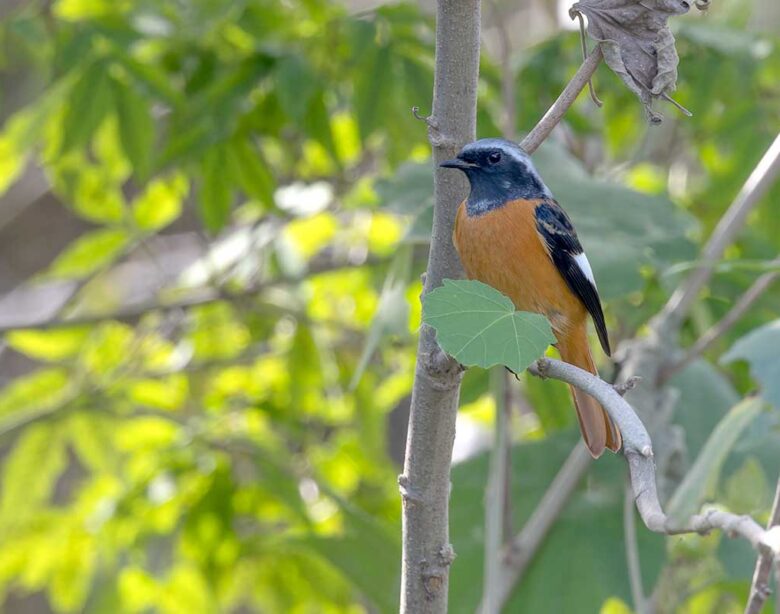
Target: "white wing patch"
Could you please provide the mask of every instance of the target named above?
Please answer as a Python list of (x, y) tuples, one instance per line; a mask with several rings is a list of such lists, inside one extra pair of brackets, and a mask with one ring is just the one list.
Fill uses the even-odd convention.
[(585, 253), (584, 252), (574, 256), (574, 260), (585, 276), (591, 283), (595, 289), (596, 284), (592, 269)]

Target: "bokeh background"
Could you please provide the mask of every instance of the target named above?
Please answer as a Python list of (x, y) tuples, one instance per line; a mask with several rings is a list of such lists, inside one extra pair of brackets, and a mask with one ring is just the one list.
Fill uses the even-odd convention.
[[(0, 5), (0, 469), (0, 601), (4, 612), (391, 612), (398, 609), (401, 507), (396, 482), (402, 460), (431, 215), (432, 181), (425, 127), (409, 110), (430, 111), (434, 38), (433, 3), (330, 2), (322, 0), (4, 0)], [(681, 61), (677, 99), (695, 114), (689, 119), (664, 105), (665, 123), (650, 129), (639, 103), (603, 65), (594, 79), (603, 109), (583, 95), (535, 158), (543, 175), (575, 220), (599, 281), (614, 345), (637, 334), (661, 305), (780, 128), (780, 6), (776, 0), (713, 0), (710, 11), (673, 20)], [(509, 602), (512, 612), (631, 612), (622, 523), (624, 464), (612, 455), (595, 464)], [(534, 125), (582, 61), (578, 37), (562, 3), (546, 0), (485, 0), (478, 135), (518, 137)], [(662, 612), (742, 612), (755, 557), (748, 546), (718, 536), (663, 539), (638, 528), (644, 582)], [(453, 471), (451, 612), (474, 612), (481, 594), (484, 485), (494, 412), (486, 372), (473, 369), (464, 380)], [(523, 379), (512, 386), (513, 528), (519, 529), (579, 436), (565, 385)], [(673, 420), (684, 436), (678, 480), (727, 409), (759, 385), (747, 361), (718, 360), (738, 338), (763, 325), (762, 339), (778, 334), (779, 284), (718, 344), (674, 380), (682, 395)], [(765, 519), (780, 465), (778, 407), (764, 410), (708, 479), (708, 496), (731, 509)], [(689, 343), (716, 321), (780, 252), (779, 186), (773, 188), (752, 216), (684, 330)], [(763, 358), (780, 370), (780, 359), (770, 351)]]

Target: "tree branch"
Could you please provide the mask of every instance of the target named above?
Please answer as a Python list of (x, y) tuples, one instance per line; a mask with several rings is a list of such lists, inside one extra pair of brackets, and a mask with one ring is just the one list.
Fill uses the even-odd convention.
[[(520, 532), (505, 546), (502, 557), (504, 562), (499, 580), (494, 584), (495, 594), (493, 601), (499, 608), (505, 604), (513, 589), (519, 581), (559, 515), (590, 465), (592, 458), (580, 440), (574, 448)], [(483, 602), (480, 607), (480, 612), (488, 612), (487, 605), (483, 595)]]
[(771, 559), (780, 556), (780, 525), (766, 530), (748, 516), (740, 516), (714, 509), (695, 515), (685, 523), (677, 524), (664, 513), (661, 507), (657, 491), (655, 469), (651, 439), (644, 426), (632, 408), (618, 393), (613, 386), (588, 372), (562, 361), (545, 358), (538, 361), (528, 369), (534, 375), (554, 378), (574, 386), (594, 397), (608, 413), (623, 434), (623, 453), (628, 461), (632, 486), (637, 508), (644, 523), (651, 531), (668, 535), (688, 533), (706, 533), (714, 529), (720, 529), (730, 536), (738, 536), (749, 541), (754, 548)]
[(702, 251), (702, 265), (693, 272), (675, 291), (659, 315), (658, 320), (665, 329), (677, 331), (702, 288), (711, 278), (716, 262), (742, 229), (750, 213), (769, 189), (780, 172), (780, 135), (779, 133), (756, 167), (751, 173), (735, 199), (719, 222)]
[(678, 362), (662, 370), (660, 383), (664, 383), (671, 376), (685, 367), (702, 354), (727, 332), (731, 329), (736, 322), (745, 314), (780, 275), (779, 271), (773, 271), (760, 276), (740, 298), (732, 308), (720, 321), (705, 332), (687, 352), (685, 356)]
[[(433, 329), (423, 325), (420, 335), (411, 404), (404, 469), (399, 481), (403, 505), (403, 541), (401, 599), (401, 612), (418, 614), (439, 613), (447, 612), (449, 568), (454, 556), (449, 540), (449, 514), (450, 468), (462, 367), (438, 348)], [(434, 186), (435, 206), (429, 257), (423, 294), (439, 286), (444, 278), (462, 277), (460, 262), (451, 240), (457, 206), (468, 192), (464, 176), (438, 168), (439, 163), (454, 156), (463, 145), (475, 139), (480, 40), (480, 0), (437, 0), (435, 80), (429, 134), (435, 167)]]
[(625, 488), (623, 514), (626, 559), (634, 608), (637, 614), (647, 614), (647, 602), (642, 584), (641, 566), (637, 538), (632, 491), (628, 483)]
[(562, 118), (591, 79), (603, 57), (600, 46), (596, 46), (580, 67), (553, 104), (538, 123), (520, 143), (520, 147), (531, 155), (549, 135)]
[(313, 266), (303, 275), (284, 276), (251, 285), (238, 291), (230, 291), (224, 288), (211, 286), (204, 287), (186, 297), (171, 301), (148, 301), (134, 305), (128, 305), (107, 313), (89, 313), (67, 318), (62, 316), (63, 310), (69, 305), (72, 298), (85, 284), (80, 283), (64, 306), (49, 317), (0, 324), (0, 334), (22, 329), (30, 329), (43, 330), (98, 323), (109, 320), (132, 321), (150, 312), (168, 312), (207, 304), (222, 300), (234, 301), (253, 296), (269, 288), (281, 285), (298, 283), (313, 275), (376, 264), (381, 261), (373, 259), (356, 264), (341, 262), (331, 262)]
[(488, 482), (485, 494), (485, 536), (484, 559), (483, 598), (482, 614), (494, 614), (500, 612), (499, 589), (502, 572), (502, 552), (504, 541), (504, 517), (506, 496), (509, 452), (510, 443), (506, 396), (507, 385), (504, 367), (495, 367), (490, 372), (492, 389), (496, 407), (495, 414), (494, 443), (491, 454)]
[[(766, 599), (771, 592), (768, 582), (770, 573), (772, 566), (772, 557), (762, 552), (758, 557), (755, 568), (748, 600), (744, 614), (759, 614), (763, 606)], [(770, 530), (773, 526), (780, 525), (780, 479), (778, 479), (776, 490), (769, 520), (766, 528)], [(777, 569), (780, 569), (780, 565), (775, 562)]]

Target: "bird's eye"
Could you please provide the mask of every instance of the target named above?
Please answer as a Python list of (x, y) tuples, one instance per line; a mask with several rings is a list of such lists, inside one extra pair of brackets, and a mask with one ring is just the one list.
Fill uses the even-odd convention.
[(488, 162), (491, 164), (497, 164), (501, 159), (501, 153), (497, 151), (493, 151), (495, 152), (491, 152), (488, 156)]

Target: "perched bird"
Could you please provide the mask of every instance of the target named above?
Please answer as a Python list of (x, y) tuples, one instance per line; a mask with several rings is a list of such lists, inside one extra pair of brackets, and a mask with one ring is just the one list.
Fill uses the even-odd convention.
[[(465, 146), (455, 159), (444, 162), (440, 166), (464, 171), (472, 190), (457, 212), (453, 241), (468, 277), (486, 283), (510, 297), (518, 310), (544, 314), (550, 322), (557, 341), (556, 346), (563, 360), (597, 375), (587, 338), (587, 314), (592, 316), (603, 351), (610, 356), (610, 347), (600, 300), (592, 270), (569, 217), (555, 200), (537, 172), (529, 157), (518, 145), (502, 139), (482, 139)], [(620, 432), (599, 403), (587, 394), (571, 387), (583, 438), (592, 456), (599, 457), (606, 447), (617, 452), (622, 444)]]

